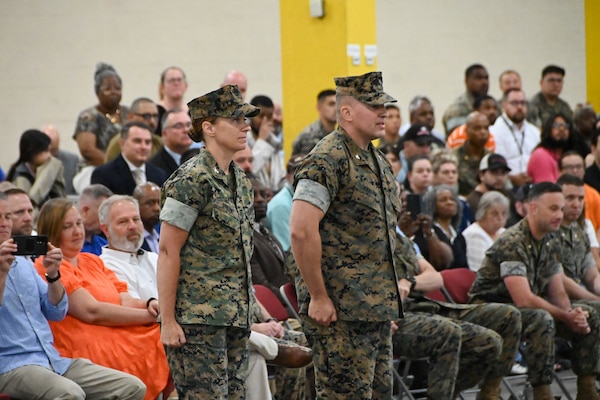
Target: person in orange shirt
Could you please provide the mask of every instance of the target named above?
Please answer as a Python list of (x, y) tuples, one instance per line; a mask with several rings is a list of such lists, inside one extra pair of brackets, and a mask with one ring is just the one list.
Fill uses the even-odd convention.
[[(493, 125), (498, 116), (498, 111), (495, 99), (489, 95), (484, 95), (474, 99), (474, 110), (483, 113), (488, 119), (491, 127)], [(447, 139), (447, 146), (453, 149), (458, 148), (463, 145), (467, 138), (466, 129), (466, 124), (463, 124), (454, 129)], [(490, 133), (488, 140), (485, 146), (485, 149), (492, 153), (495, 152), (495, 143), (494, 136)]]
[[(159, 325), (157, 324), (158, 306), (156, 299), (135, 299), (128, 294), (127, 284), (118, 280), (114, 272), (105, 267), (103, 262), (98, 256), (87, 253), (80, 253), (85, 236), (81, 216), (72, 202), (64, 198), (57, 198), (46, 202), (40, 211), (38, 222), (38, 233), (48, 236), (49, 241), (60, 248), (63, 253), (63, 260), (60, 267), (62, 282), (69, 297), (69, 310), (64, 320), (50, 323), (55, 340), (55, 346), (63, 357), (86, 358), (97, 364), (129, 373), (138, 377), (147, 385), (146, 399), (155, 399), (167, 386), (169, 370), (164, 349), (160, 341)], [(43, 257), (39, 257), (34, 264), (40, 275), (44, 276)]]

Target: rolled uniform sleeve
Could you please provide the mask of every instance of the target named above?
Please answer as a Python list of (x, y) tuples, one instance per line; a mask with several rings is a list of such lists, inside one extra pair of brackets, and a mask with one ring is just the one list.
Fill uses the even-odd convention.
[(164, 222), (186, 231), (190, 232), (198, 216), (198, 211), (192, 207), (185, 204), (179, 201), (169, 197), (165, 201), (164, 205), (160, 213), (160, 219)]
[(503, 279), (508, 276), (522, 276), (527, 277), (527, 267), (525, 263), (518, 261), (506, 261), (500, 263), (500, 275)]
[(298, 182), (294, 195), (293, 200), (303, 200), (317, 207), (326, 213), (331, 203), (331, 197), (326, 187), (314, 181), (307, 179), (303, 179)]

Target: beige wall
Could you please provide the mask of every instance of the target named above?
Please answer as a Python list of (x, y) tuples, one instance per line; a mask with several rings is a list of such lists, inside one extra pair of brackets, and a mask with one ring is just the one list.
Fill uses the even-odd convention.
[[(52, 122), (61, 130), (63, 147), (75, 151), (76, 144), (70, 139), (78, 113), (96, 102), (93, 86), (93, 75), (96, 62), (105, 61), (115, 66), (124, 81), (123, 104), (128, 104), (138, 96), (157, 98), (158, 75), (168, 65), (179, 65), (187, 72), (189, 83), (188, 100), (216, 88), (228, 69), (242, 69), (249, 77), (249, 96), (261, 93), (271, 95), (275, 101), (281, 100), (280, 67), (279, 5), (278, 0), (187, 0), (183, 1), (127, 0), (78, 1), (4, 0), (0, 3), (0, 48), (3, 52), (0, 67), (0, 122), (3, 128), (0, 150), (0, 165), (6, 170), (18, 156), (18, 138), (25, 129)], [(540, 70), (545, 64), (556, 63), (567, 68), (564, 96), (571, 104), (585, 99), (585, 50), (583, 0), (459, 0), (377, 0), (378, 68), (383, 70), (386, 90), (398, 98), (405, 118), (408, 101), (416, 94), (427, 94), (433, 100), (438, 118), (452, 100), (464, 90), (463, 77), (465, 66), (478, 61), (487, 66), (491, 77), (491, 94), (498, 96), (497, 76), (505, 68), (514, 68), (522, 73), (526, 93), (531, 94), (537, 90)]]

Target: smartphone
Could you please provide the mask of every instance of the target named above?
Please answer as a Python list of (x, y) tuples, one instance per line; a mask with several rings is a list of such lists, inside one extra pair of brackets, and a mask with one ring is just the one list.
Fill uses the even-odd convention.
[(17, 250), (13, 255), (36, 256), (43, 255), (47, 254), (48, 240), (47, 236), (43, 235), (37, 236), (13, 236), (13, 240), (17, 246)]
[(406, 199), (407, 205), (406, 209), (410, 214), (412, 219), (416, 221), (417, 215), (421, 213), (422, 208), (421, 206), (422, 202), (422, 198), (421, 195), (415, 194), (407, 194)]

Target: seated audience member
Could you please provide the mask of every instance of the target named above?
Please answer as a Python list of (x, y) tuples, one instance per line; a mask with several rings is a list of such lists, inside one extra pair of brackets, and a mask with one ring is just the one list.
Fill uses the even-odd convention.
[(525, 219), (505, 231), (488, 250), (469, 293), (473, 303), (510, 303), (519, 308), (522, 320), (522, 331), (520, 336), (526, 338), (527, 344), (523, 354), (528, 363), (528, 378), (533, 387), (533, 399), (538, 400), (553, 400), (551, 385), (553, 379), (555, 336), (569, 340), (572, 345), (573, 370), (577, 376), (577, 400), (600, 400), (595, 384), (600, 342), (600, 318), (595, 309), (580, 303), (572, 303), (569, 299), (563, 283), (563, 269), (560, 262), (561, 252), (560, 240), (556, 233), (560, 228), (560, 222), (563, 216), (564, 198), (560, 187), (553, 183), (544, 182), (533, 185), (529, 193), (530, 211)]
[(235, 152), (233, 160), (245, 173), (253, 173), (253, 168), (254, 158), (252, 153), (252, 149), (247, 145), (246, 145), (245, 149)]
[(169, 176), (178, 168), (181, 163), (182, 154), (189, 150), (193, 142), (188, 133), (191, 126), (191, 118), (187, 112), (180, 109), (176, 109), (165, 113), (162, 119), (162, 132), (163, 146), (148, 162), (162, 169)]
[(129, 122), (122, 128), (120, 139), (121, 153), (113, 160), (103, 165), (96, 168), (93, 172), (91, 178), (91, 183), (101, 183), (110, 189), (113, 193), (131, 195), (135, 186), (149, 181), (157, 184), (162, 185), (167, 178), (166, 172), (155, 166), (147, 162), (150, 154), (152, 134), (150, 129), (147, 125), (137, 122)]
[[(155, 134), (160, 136), (163, 130), (162, 121), (164, 114), (168, 111), (179, 109), (187, 112), (188, 108), (184, 99), (188, 86), (186, 75), (182, 69), (176, 66), (171, 66), (162, 71), (160, 76), (159, 91), (159, 100), (157, 104), (159, 116), (158, 120), (159, 124), (155, 132)], [(245, 93), (247, 82), (244, 86), (241, 81), (239, 85), (241, 92)]]
[[(522, 87), (521, 77), (519, 73), (514, 70), (510, 69), (502, 72), (499, 77), (499, 87), (502, 94), (506, 93), (509, 89), (521, 89)], [(499, 102), (502, 100), (500, 98)]]
[(264, 186), (275, 193), (279, 191), (285, 183), (285, 169), (282, 157), (282, 143), (273, 133), (273, 113), (274, 105), (272, 101), (269, 97), (262, 95), (258, 95), (251, 100), (250, 104), (259, 108), (261, 112), (256, 116), (250, 118), (250, 123), (251, 129), (247, 134), (247, 144), (252, 150), (254, 159), (253, 168), (253, 172), (259, 179)]
[(45, 134), (38, 130), (27, 130), (21, 135), (19, 143), (19, 158), (11, 167), (7, 175), (7, 179), (26, 192), (37, 207), (41, 207), (46, 200), (54, 198), (66, 196), (65, 185), (63, 174), (64, 168), (60, 160), (51, 156), (50, 151), (50, 138)]
[[(462, 211), (460, 207), (460, 202), (457, 194), (451, 187), (444, 185), (438, 185), (431, 188), (423, 197), (424, 209), (424, 213), (432, 217), (433, 223), (431, 231), (425, 233), (421, 228), (415, 235), (414, 240), (418, 245), (423, 256), (439, 271), (444, 269), (459, 268), (463, 267), (468, 268), (465, 239), (458, 230)], [(452, 250), (452, 254), (450, 258), (446, 258), (439, 254), (434, 253), (429, 250), (429, 240), (428, 239), (430, 235), (435, 235)]]
[(284, 304), (286, 304), (279, 290), (280, 286), (290, 281), (285, 272), (285, 267), (286, 253), (274, 235), (260, 222), (266, 217), (267, 203), (265, 197), (265, 189), (261, 182), (254, 176), (248, 177), (252, 183), (254, 191), (254, 212), (255, 216), (254, 231), (254, 249), (251, 260), (252, 278), (253, 284), (260, 284), (270, 289), (277, 298)]
[(565, 115), (561, 114), (557, 114), (552, 116), (546, 121), (542, 127), (540, 142), (531, 154), (527, 168), (527, 173), (531, 178), (533, 183), (545, 181), (550, 182), (556, 182), (559, 176), (558, 161), (563, 153), (573, 150), (578, 151), (584, 158), (589, 152), (589, 148), (586, 152), (582, 141), (574, 130), (570, 119)]
[[(498, 108), (495, 99), (491, 96), (486, 94), (475, 99), (474, 104), (474, 111), (478, 111), (485, 115), (488, 119), (490, 126), (494, 124), (498, 116)], [(453, 131), (448, 137), (446, 141), (448, 147), (454, 149), (461, 147), (467, 139), (466, 124), (463, 124), (453, 130)], [(494, 152), (495, 148), (495, 142), (493, 134), (490, 133), (484, 148), (490, 152)]]
[(435, 147), (444, 147), (445, 134), (440, 131), (434, 130), (435, 120), (435, 115), (433, 106), (430, 99), (428, 97), (421, 95), (417, 95), (411, 99), (408, 110), (409, 112), (409, 122), (401, 126), (399, 135), (404, 136), (407, 131), (414, 125), (422, 125), (426, 126), (433, 136), (432, 143)]
[(529, 191), (533, 184), (524, 185), (518, 189), (514, 196), (514, 206), (515, 214), (511, 214), (507, 222), (506, 227), (510, 227), (514, 225), (526, 217), (529, 212), (529, 199), (528, 197)]
[(290, 157), (287, 164), (286, 183), (282, 189), (267, 203), (267, 212), (265, 222), (266, 227), (270, 230), (277, 239), (286, 253), (290, 250), (290, 218), (294, 189), (292, 185), (295, 172), (298, 167), (303, 160), (305, 156), (304, 154), (295, 154)]
[(475, 217), (476, 221), (468, 227), (462, 233), (466, 241), (467, 260), (470, 270), (477, 271), (481, 265), (486, 251), (493, 243), (505, 230), (504, 226), (507, 220), (509, 205), (509, 200), (499, 192), (495, 191), (489, 191), (482, 195)]
[(471, 64), (465, 71), (465, 85), (466, 91), (457, 98), (445, 111), (442, 118), (446, 134), (447, 136), (457, 127), (465, 123), (466, 118), (474, 109), (473, 105), (475, 98), (488, 94), (489, 84), (489, 76), (485, 67), (480, 64)]
[(404, 186), (411, 194), (423, 194), (428, 191), (432, 183), (432, 169), (431, 162), (427, 156), (422, 155), (420, 156), (416, 156), (409, 160), (407, 178)]
[(385, 136), (380, 139), (379, 147), (381, 148), (384, 145), (398, 145), (398, 142), (402, 139), (399, 133), (401, 125), (401, 119), (400, 108), (395, 103), (390, 103), (385, 105), (387, 113), (385, 120)]
[(44, 125), (41, 129), (41, 131), (48, 135), (51, 140), (50, 147), (50, 152), (53, 157), (55, 157), (62, 162), (64, 168), (63, 172), (63, 176), (65, 184), (65, 190), (67, 195), (75, 195), (76, 193), (73, 184), (73, 179), (79, 168), (80, 160), (78, 155), (59, 148), (60, 142), (60, 135), (57, 129), (51, 125)]
[(156, 228), (160, 221), (159, 217), (161, 208), (160, 201), (160, 187), (152, 182), (146, 182), (145, 184), (139, 185), (134, 189), (133, 196), (138, 202), (141, 219), (144, 229), (143, 238), (143, 242), (141, 246), (142, 250), (150, 251), (158, 254), (158, 250), (159, 234)]
[(105, 160), (105, 152), (112, 137), (117, 135), (127, 118), (128, 110), (126, 106), (121, 106), (122, 82), (115, 69), (110, 65), (98, 62), (94, 76), (94, 89), (98, 100), (98, 104), (82, 111), (78, 117), (73, 138), (77, 143), (80, 153), (89, 165), (96, 166), (102, 165)]
[(408, 172), (408, 160), (409, 160), (417, 156), (429, 156), (431, 149), (431, 143), (433, 142), (434, 138), (429, 129), (424, 125), (418, 124), (420, 125), (413, 125), (407, 130), (402, 139), (402, 149), (400, 152), (400, 160), (402, 164), (402, 167), (399, 174), (396, 178), (399, 182), (404, 183)]
[[(586, 219), (592, 224), (592, 232), (595, 234), (600, 228), (600, 200), (600, 194), (592, 187), (586, 183), (584, 184), (585, 196), (584, 200), (585, 204), (584, 210)], [(561, 175), (568, 174), (576, 176), (583, 180), (585, 172), (584, 159), (581, 155), (574, 151), (570, 151), (564, 153), (559, 160), (558, 167)], [(591, 242), (593, 239), (591, 236), (590, 238)]]
[(9, 211), (12, 221), (12, 236), (21, 235), (29, 236), (38, 234), (34, 230), (34, 207), (27, 193), (21, 189), (14, 187), (16, 188), (10, 188), (3, 192), (7, 195)]
[(521, 325), (518, 311), (509, 305), (491, 304), (482, 304), (475, 308), (469, 306), (430, 301), (424, 297), (424, 293), (439, 289), (443, 283), (441, 275), (419, 254), (415, 252), (412, 242), (402, 235), (397, 233), (395, 250), (396, 266), (400, 278), (398, 284), (402, 299), (411, 299), (404, 302), (406, 308), (403, 318), (393, 323), (393, 334), (392, 338), (395, 354), (411, 357), (429, 357), (429, 370), (427, 384), (427, 395), (429, 399), (440, 400), (452, 399), (463, 390), (473, 386), (482, 380), (478, 397), (482, 399), (498, 399), (502, 377), (508, 373), (516, 352)]
[(156, 253), (140, 250), (144, 238), (143, 233), (144, 229), (137, 200), (130, 196), (114, 195), (102, 202), (98, 210), (100, 226), (108, 241), (108, 245), (102, 248), (101, 258), (105, 266), (113, 271), (119, 280), (128, 283), (128, 292), (134, 299), (158, 299), (156, 276), (156, 269), (158, 256)]
[(569, 105), (564, 100), (559, 97), (562, 91), (565, 72), (564, 68), (554, 65), (548, 65), (542, 71), (540, 83), (540, 91), (530, 99), (528, 108), (527, 119), (539, 127), (543, 126), (553, 114), (560, 113), (567, 116), (568, 118), (572, 118), (573, 112)]
[(400, 160), (399, 152), (399, 148), (397, 144), (385, 143), (378, 148), (383, 153), (390, 164), (393, 172), (394, 176), (398, 176), (402, 168), (402, 164)]
[(131, 375), (97, 365), (83, 358), (70, 358), (62, 357), (54, 346), (54, 341), (48, 321), (59, 321), (66, 317), (69, 302), (62, 283), (59, 269), (62, 259), (61, 250), (51, 245), (39, 268), (44, 272), (45, 280), (38, 275), (30, 260), (24, 257), (12, 255), (18, 248), (10, 236), (12, 221), (8, 215), (10, 211), (6, 195), (0, 192), (0, 329), (2, 333), (0, 337), (0, 392), (13, 398), (50, 400), (59, 399), (109, 398), (128, 399), (143, 399), (146, 390), (143, 382)]
[(514, 210), (514, 196), (512, 191), (507, 189), (508, 175), (510, 171), (505, 158), (501, 155), (496, 153), (492, 153), (484, 156), (479, 165), (479, 183), (467, 197), (467, 201), (472, 213), (477, 213), (478, 205), (481, 198), (484, 194), (490, 191), (498, 191), (508, 198), (511, 203), (511, 209), (510, 213), (512, 214)]
[(293, 142), (292, 149), (292, 154), (308, 154), (312, 149), (321, 139), (334, 130), (336, 125), (335, 90), (331, 89), (326, 89), (319, 92), (317, 98), (317, 110), (319, 115), (318, 119), (307, 126), (301, 131)]
[(584, 303), (600, 311), (600, 277), (597, 264), (592, 253), (588, 236), (585, 231), (585, 225), (583, 212), (584, 204), (584, 182), (579, 178), (572, 175), (562, 175), (556, 183), (561, 187), (565, 202), (564, 212), (559, 235), (561, 243), (560, 259), (565, 276), (564, 282), (566, 291), (570, 298)]
[(476, 187), (479, 182), (478, 177), (479, 166), (481, 159), (489, 152), (484, 148), (489, 136), (489, 122), (486, 116), (478, 111), (474, 111), (467, 116), (466, 125), (467, 139), (462, 146), (455, 150), (458, 161), (458, 193), (462, 196), (468, 196), (471, 191)]
[(531, 153), (540, 141), (539, 129), (534, 125), (525, 120), (527, 109), (527, 102), (524, 91), (517, 89), (509, 89), (503, 96), (501, 105), (503, 113), (489, 129), (494, 136), (496, 141), (496, 153), (503, 155), (506, 159), (511, 171), (509, 178), (515, 190), (522, 186), (531, 182), (531, 178), (527, 173), (527, 166)]
[[(432, 185), (438, 185), (442, 184), (450, 186), (455, 190), (458, 190), (458, 161), (455, 154), (449, 149), (440, 149), (432, 152), (431, 159), (433, 175)], [(469, 225), (473, 222), (472, 213), (469, 206), (464, 198), (459, 197), (462, 209), (463, 210), (461, 222), (459, 228), (461, 232)]]
[(598, 139), (600, 136), (600, 129), (598, 126), (594, 131), (591, 138), (591, 153), (593, 156), (593, 163), (589, 164), (585, 171), (584, 178), (585, 183), (594, 188), (598, 192), (600, 193), (600, 143), (598, 143)]
[[(164, 348), (161, 343), (159, 327), (156, 321), (158, 314), (158, 303), (149, 299), (135, 299), (127, 293), (127, 284), (118, 280), (114, 272), (107, 268), (99, 257), (93, 254), (80, 252), (84, 241), (84, 231), (80, 216), (73, 203), (66, 199), (53, 199), (46, 203), (40, 212), (38, 226), (40, 234), (48, 235), (49, 240), (60, 248), (63, 254), (61, 266), (61, 280), (69, 297), (69, 307), (67, 316), (61, 322), (49, 322), (56, 341), (55, 345), (62, 355), (69, 357), (83, 357), (101, 365), (130, 373), (141, 379), (147, 386), (146, 399), (155, 399), (167, 385), (169, 371)], [(46, 257), (41, 257), (35, 260), (39, 275), (44, 276), (43, 262)]]
[(584, 104), (578, 103), (574, 111), (573, 118), (573, 122), (575, 130), (577, 131), (584, 142), (588, 147), (591, 146), (591, 137), (594, 130), (597, 119), (596, 113), (593, 107), (589, 104)]
[(100, 223), (98, 216), (98, 210), (101, 203), (114, 194), (106, 187), (100, 184), (92, 184), (85, 188), (82, 192), (77, 202), (76, 206), (81, 217), (85, 234), (83, 247), (80, 251), (100, 255), (102, 252), (102, 247), (106, 245), (107, 241), (105, 237), (101, 235)]
[[(152, 133), (156, 131), (159, 121), (159, 116), (157, 107), (151, 99), (144, 97), (133, 100), (127, 116), (126, 122), (138, 122), (146, 125), (151, 128)], [(105, 155), (105, 163), (111, 161), (117, 157), (121, 153), (120, 142), (120, 135), (114, 135), (110, 141), (107, 147)], [(160, 135), (151, 135), (152, 146), (150, 152), (150, 158), (162, 149), (163, 145), (162, 139)]]

